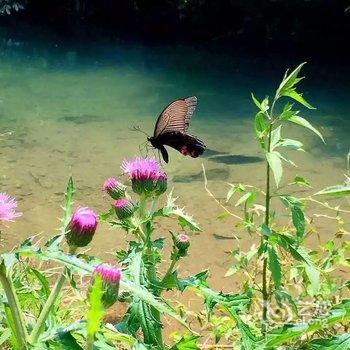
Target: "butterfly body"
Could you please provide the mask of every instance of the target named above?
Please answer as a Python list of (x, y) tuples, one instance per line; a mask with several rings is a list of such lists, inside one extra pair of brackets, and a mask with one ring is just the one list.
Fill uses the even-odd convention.
[(188, 134), (187, 130), (189, 126), (189, 122), (197, 105), (197, 98), (193, 96), (187, 98), (174, 101), (167, 106), (162, 112), (158, 118), (155, 126), (154, 135), (148, 139), (152, 146), (160, 151), (165, 162), (168, 163), (169, 159), (168, 153), (164, 145), (169, 146), (177, 150), (182, 154), (186, 156), (188, 155), (194, 158), (198, 157), (205, 151), (206, 147), (204, 143), (200, 139), (195, 136)]

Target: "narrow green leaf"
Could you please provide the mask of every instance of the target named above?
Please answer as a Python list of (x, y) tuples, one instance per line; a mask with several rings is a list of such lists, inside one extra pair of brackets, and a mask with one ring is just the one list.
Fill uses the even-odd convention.
[(312, 126), (310, 122), (309, 122), (305, 119), (299, 116), (295, 115), (294, 115), (287, 120), (293, 123), (304, 127), (312, 131), (321, 138), (321, 139), (325, 144), (325, 141), (322, 135), (316, 128)]
[(271, 168), (274, 175), (274, 176), (277, 188), (278, 187), (282, 177), (282, 165), (281, 160), (277, 153), (278, 152), (273, 151), (271, 152), (266, 153), (266, 158)]
[(282, 96), (289, 97), (293, 99), (303, 105), (309, 109), (316, 109), (303, 98), (302, 94), (297, 93), (293, 88), (292, 90), (286, 91), (280, 96)]
[(88, 338), (94, 339), (96, 333), (100, 331), (101, 327), (101, 320), (105, 313), (102, 302), (103, 288), (103, 281), (101, 275), (94, 275), (94, 281), (89, 294), (89, 309), (87, 315), (87, 332)]
[(304, 236), (305, 230), (305, 219), (304, 214), (302, 210), (299, 206), (293, 206), (291, 207), (292, 217), (292, 221), (296, 231), (298, 237), (301, 238)]
[(198, 341), (200, 337), (199, 336), (191, 335), (185, 335), (173, 346), (172, 346), (170, 350), (200, 350), (200, 349), (197, 344)]
[(329, 339), (315, 339), (311, 341), (308, 342), (308, 349), (311, 350), (345, 350), (350, 349), (350, 333), (345, 333), (340, 335)]
[(286, 92), (293, 88), (297, 83), (303, 79), (304, 78), (298, 78), (298, 75), (303, 66), (307, 63), (305, 62), (304, 62), (297, 67), (288, 75), (288, 71), (286, 72), (284, 77), (279, 87), (276, 92), (276, 97), (278, 98), (282, 96)]
[(268, 265), (276, 288), (279, 288), (281, 285), (281, 280), (282, 276), (281, 267), (278, 256), (276, 252), (273, 247), (269, 246), (268, 249)]
[(258, 139), (263, 149), (265, 148), (265, 141), (264, 139), (267, 134), (268, 130), (268, 124), (265, 119), (266, 118), (265, 114), (261, 111), (260, 111), (256, 114), (255, 119), (255, 130), (256, 136)]
[(272, 151), (281, 139), (281, 127), (282, 127), (281, 125), (276, 128), (272, 130), (271, 135), (271, 141), (270, 148)]
[(276, 147), (282, 147), (286, 148), (290, 150), (301, 151), (303, 151), (302, 146), (304, 145), (299, 141), (291, 139), (282, 139), (284, 140), (279, 140), (281, 141), (277, 143)]
[(256, 192), (248, 192), (245, 194), (240, 198), (238, 200), (235, 205), (236, 207), (243, 203), (247, 202), (247, 204), (249, 204), (253, 202), (255, 200), (256, 196)]
[(268, 237), (272, 235), (272, 233), (269, 227), (264, 223), (257, 229), (265, 236)]
[(337, 185), (328, 187), (314, 194), (315, 195), (320, 195), (339, 196), (343, 196), (350, 195), (350, 184), (346, 184), (342, 185)]
[(297, 175), (296, 177), (295, 175), (294, 181), (291, 183), (289, 184), (295, 184), (299, 186), (311, 187), (310, 182), (306, 179), (302, 177)]

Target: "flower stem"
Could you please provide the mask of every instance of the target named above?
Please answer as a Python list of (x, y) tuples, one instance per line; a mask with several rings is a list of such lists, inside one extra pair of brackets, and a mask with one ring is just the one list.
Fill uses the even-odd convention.
[(28, 336), (25, 326), (25, 323), (23, 317), (23, 313), (20, 306), (17, 296), (13, 288), (13, 286), (6, 274), (6, 268), (3, 262), (0, 262), (0, 282), (2, 285), (10, 308), (15, 330), (14, 336), (18, 345), (19, 350), (23, 350), (27, 348), (26, 344), (26, 340)]
[[(66, 278), (63, 272), (57, 280), (47, 300), (44, 305), (44, 306), (32, 331), (29, 338), (29, 342), (34, 345), (37, 341), (41, 331), (50, 312), (61, 290)], [(69, 254), (75, 254), (77, 247), (69, 247)]]
[[(157, 282), (157, 276), (153, 251), (151, 236), (151, 232), (147, 232), (149, 231), (146, 224), (142, 223), (141, 231), (145, 234), (146, 238), (144, 242), (144, 248), (145, 248), (143, 257), (147, 259), (150, 263), (150, 264), (147, 270), (147, 276), (150, 281)], [(139, 214), (141, 220), (143, 223), (148, 216), (150, 214), (146, 212), (147, 204), (147, 200), (146, 196), (141, 195), (140, 199)], [(163, 347), (162, 331), (160, 326), (158, 326), (155, 330), (155, 337), (154, 341), (161, 350)], [(160, 314), (158, 310), (152, 306), (151, 311), (154, 318), (157, 322), (160, 325), (161, 323), (160, 318)], [(155, 201), (152, 204), (152, 210), (154, 210), (156, 204)], [(154, 345), (153, 343), (149, 345)]]
[(165, 281), (168, 276), (172, 273), (175, 266), (179, 259), (178, 254), (174, 254), (171, 259), (172, 259), (168, 269), (167, 270), (163, 278), (160, 283), (162, 285)]
[[(262, 320), (262, 332), (265, 336), (267, 329), (267, 312), (269, 295), (267, 281), (267, 268), (268, 260), (265, 254), (263, 260), (262, 283), (263, 309)], [(265, 214), (265, 224), (268, 228), (270, 223), (269, 221), (270, 215), (270, 202), (271, 198), (270, 191), (270, 166), (267, 160), (266, 163), (266, 184), (265, 207), (266, 207)], [(268, 139), (268, 148), (267, 152), (270, 152), (271, 148), (271, 141), (272, 125), (271, 122), (269, 126)], [(265, 235), (264, 240), (268, 239)]]

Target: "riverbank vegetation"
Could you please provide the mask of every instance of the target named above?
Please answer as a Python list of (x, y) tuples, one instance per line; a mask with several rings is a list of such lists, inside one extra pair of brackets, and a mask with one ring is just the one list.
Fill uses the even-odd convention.
[[(345, 175), (344, 183), (315, 191), (311, 196), (297, 198), (295, 188), (310, 188), (310, 180), (297, 176), (282, 182), (284, 165), (295, 166), (292, 158), (293, 152), (304, 152), (303, 142), (287, 137), (288, 125), (295, 124), (317, 135), (321, 142), (326, 142), (319, 130), (312, 126), (298, 109), (302, 106), (305, 110), (314, 108), (297, 89), (303, 64), (286, 73), (273, 98), (251, 95), (257, 110), (254, 122), (256, 138), (265, 157), (266, 168), (264, 189), (251, 184), (230, 183), (225, 204), (217, 200), (209, 188), (203, 167), (204, 184), (209, 196), (223, 208), (221, 219), (233, 219), (235, 223), (231, 234), (236, 237), (231, 250), (232, 266), (226, 273), (227, 279), (236, 274), (241, 287), (228, 293), (212, 289), (207, 281), (210, 271), (201, 271), (191, 276), (182, 276), (177, 272), (178, 262), (197, 248), (191, 244), (191, 235), (196, 232), (200, 234), (200, 225), (176, 203), (175, 192), (167, 188), (167, 175), (156, 159), (135, 157), (122, 163), (123, 178), (108, 178), (103, 185), (103, 190), (110, 199), (110, 208), (97, 215), (93, 209), (74, 206), (74, 182), (69, 179), (66, 191), (60, 232), (43, 243), (39, 235), (30, 236), (18, 246), (0, 255), (0, 347), (6, 349), (204, 349), (210, 348), (257, 349), (348, 349), (350, 345), (349, 323), (350, 317), (349, 281), (345, 279), (349, 271), (349, 256), (350, 248), (344, 223), (349, 213), (350, 181)], [(107, 221), (112, 229), (126, 231), (129, 239), (123, 250), (114, 252), (115, 263), (109, 264), (85, 252), (86, 246), (94, 244), (94, 235), (101, 221)], [(308, 212), (310, 202), (328, 212), (322, 216), (337, 223), (337, 232), (327, 232), (328, 240), (312, 250), (307, 243), (308, 236), (317, 234), (313, 222), (318, 216)], [(16, 200), (3, 192), (0, 197), (0, 233), (6, 237), (6, 226), (26, 213), (18, 213)], [(203, 299), (203, 310), (192, 311), (186, 306), (178, 306), (175, 293), (186, 293), (189, 289)], [(161, 238), (157, 238), (158, 222), (165, 218), (175, 219), (170, 232), (161, 232)], [(174, 319), (182, 328), (170, 337), (165, 337), (166, 319)], [(249, 251), (241, 251), (237, 230), (244, 231), (244, 237), (253, 241)], [(327, 201), (330, 196), (336, 197), (337, 203)], [(209, 249), (202, 254), (211, 254)]]

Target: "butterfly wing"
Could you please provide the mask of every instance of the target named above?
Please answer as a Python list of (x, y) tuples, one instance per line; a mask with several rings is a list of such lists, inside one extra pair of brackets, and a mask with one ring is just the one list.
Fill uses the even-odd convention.
[(179, 132), (186, 133), (189, 126), (189, 123), (192, 116), (197, 105), (197, 99), (194, 95), (183, 99), (176, 100), (169, 104), (162, 112), (158, 118), (155, 126), (154, 133), (154, 138), (157, 138), (161, 135), (168, 132)]
[[(194, 158), (198, 157), (205, 151), (206, 147), (204, 143), (201, 140), (194, 136), (180, 132), (172, 131), (174, 132), (169, 132), (163, 133), (157, 138), (162, 145), (167, 145), (177, 150), (184, 155), (188, 155)], [(166, 159), (161, 148), (162, 155), (166, 163), (168, 159), (168, 155), (166, 153)]]

